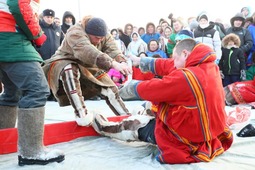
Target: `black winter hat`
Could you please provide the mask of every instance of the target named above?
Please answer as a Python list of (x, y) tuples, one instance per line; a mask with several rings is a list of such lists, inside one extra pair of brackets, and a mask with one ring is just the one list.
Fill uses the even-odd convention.
[(234, 21), (239, 20), (243, 22), (242, 25), (243, 27), (245, 19), (243, 14), (241, 13), (237, 13), (235, 16), (230, 19), (231, 26), (235, 25), (234, 24)]
[(102, 36), (100, 37), (106, 36), (107, 32), (107, 28), (106, 24), (104, 20), (100, 18), (93, 18), (89, 20), (85, 27), (85, 32), (88, 34), (98, 36)]
[(55, 17), (55, 12), (51, 9), (45, 9), (43, 12), (43, 16), (50, 16)]

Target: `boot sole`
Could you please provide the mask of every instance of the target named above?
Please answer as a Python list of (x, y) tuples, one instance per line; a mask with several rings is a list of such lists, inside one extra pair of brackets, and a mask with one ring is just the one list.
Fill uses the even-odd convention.
[(63, 155), (61, 155), (55, 158), (50, 158), (52, 159), (44, 160), (32, 159), (22, 158), (19, 154), (18, 159), (18, 164), (19, 166), (30, 165), (45, 165), (49, 163), (55, 162), (59, 163), (65, 160), (65, 156)]

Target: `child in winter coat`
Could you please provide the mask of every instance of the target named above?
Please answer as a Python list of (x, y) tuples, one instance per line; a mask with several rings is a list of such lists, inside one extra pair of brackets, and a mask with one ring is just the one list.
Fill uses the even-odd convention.
[(116, 85), (118, 87), (120, 87), (122, 83), (125, 79), (125, 77), (121, 72), (117, 70), (112, 68), (112, 69), (109, 70), (108, 74)]
[(246, 74), (245, 70), (246, 68), (245, 63), (245, 59), (242, 50), (238, 47), (240, 47), (240, 38), (236, 35), (232, 33), (224, 37), (222, 41), (222, 56), (219, 63), (220, 70), (223, 81), (223, 85), (224, 87), (232, 83), (237, 82), (242, 80), (242, 81), (246, 80)]

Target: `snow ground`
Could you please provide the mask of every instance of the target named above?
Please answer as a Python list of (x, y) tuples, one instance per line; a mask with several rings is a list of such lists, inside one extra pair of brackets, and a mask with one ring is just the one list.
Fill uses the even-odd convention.
[[(239, 138), (234, 134), (234, 142), (231, 148), (226, 152), (209, 163), (182, 164), (170, 165), (164, 165), (157, 162), (154, 158), (155, 146), (142, 142), (125, 142), (112, 139), (105, 137), (84, 137), (71, 141), (48, 146), (50, 148), (62, 149), (65, 153), (65, 161), (58, 163), (54, 163), (43, 166), (36, 165), (19, 167), (17, 163), (17, 153), (0, 155), (0, 169), (5, 170), (14, 170), (18, 169), (25, 170), (90, 170), (169, 170), (216, 170), (253, 170), (255, 166), (255, 137), (243, 138)], [(47, 102), (46, 109), (45, 123), (51, 123), (67, 121), (74, 121), (74, 116), (72, 106), (64, 107), (59, 107), (56, 102)], [(95, 110), (105, 114), (107, 116), (114, 116), (114, 115), (103, 100), (99, 101), (85, 101), (88, 110)], [(144, 101), (130, 101), (125, 102), (130, 112), (136, 106), (141, 105)], [(255, 124), (255, 112), (253, 109), (252, 112), (251, 122)], [(238, 131), (234, 131), (235, 134)]]

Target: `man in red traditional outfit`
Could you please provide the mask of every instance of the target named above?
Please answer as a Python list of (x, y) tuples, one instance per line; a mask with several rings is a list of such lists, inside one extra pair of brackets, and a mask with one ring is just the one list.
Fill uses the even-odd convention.
[[(149, 71), (164, 78), (160, 79), (153, 79), (146, 81), (141, 81), (133, 82), (127, 86), (123, 87), (127, 95), (138, 97), (158, 104), (155, 117), (144, 114), (142, 115), (133, 115), (119, 123), (107, 121), (102, 115), (96, 115), (93, 125), (96, 131), (103, 135), (129, 141), (138, 140), (157, 144), (160, 153), (155, 157), (159, 162), (164, 163), (174, 164), (202, 162), (209, 162), (229, 148), (233, 141), (232, 133), (226, 124), (226, 118), (224, 98), (224, 92), (218, 67), (215, 63), (216, 56), (211, 48), (201, 43), (197, 43), (192, 39), (185, 39), (178, 43), (175, 48), (173, 54), (173, 59), (164, 60), (166, 59), (143, 58), (133, 57), (132, 60), (134, 65), (138, 64), (143, 72)], [(217, 88), (217, 93), (214, 92)]]

